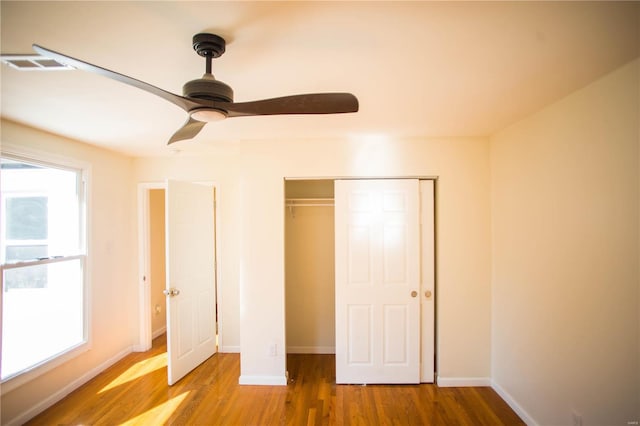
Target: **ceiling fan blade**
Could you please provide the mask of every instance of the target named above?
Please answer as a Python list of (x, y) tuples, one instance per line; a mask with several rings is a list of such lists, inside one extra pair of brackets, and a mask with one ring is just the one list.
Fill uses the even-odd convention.
[(199, 133), (206, 123), (201, 121), (196, 120), (189, 117), (186, 123), (177, 131), (173, 135), (168, 142), (167, 145), (183, 140), (192, 139)]
[(238, 103), (221, 104), (228, 113), (228, 117), (264, 115), (297, 114), (327, 114), (357, 112), (359, 107), (358, 101), (356, 97), (349, 93), (321, 93), (319, 94), (302, 94), (262, 100)]
[(47, 57), (74, 68), (98, 74), (111, 79), (124, 83), (153, 94), (173, 103), (186, 111), (203, 105), (201, 105), (186, 98), (169, 92), (147, 83), (107, 69), (83, 61), (45, 48), (33, 43), (33, 49), (40, 55)]

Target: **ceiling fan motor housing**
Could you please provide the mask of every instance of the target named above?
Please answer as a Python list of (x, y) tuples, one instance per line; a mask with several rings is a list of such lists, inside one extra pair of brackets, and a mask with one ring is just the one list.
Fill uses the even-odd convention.
[(203, 99), (221, 102), (233, 102), (233, 90), (229, 86), (222, 82), (214, 79), (212, 75), (206, 73), (203, 78), (189, 81), (183, 85), (183, 95), (190, 98)]

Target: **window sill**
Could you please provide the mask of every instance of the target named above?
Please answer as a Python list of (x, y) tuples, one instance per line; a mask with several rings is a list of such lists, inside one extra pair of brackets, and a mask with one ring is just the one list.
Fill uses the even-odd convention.
[(6, 379), (2, 380), (0, 390), (0, 395), (3, 395), (37, 378), (84, 353), (90, 350), (90, 343), (86, 341), (43, 362)]

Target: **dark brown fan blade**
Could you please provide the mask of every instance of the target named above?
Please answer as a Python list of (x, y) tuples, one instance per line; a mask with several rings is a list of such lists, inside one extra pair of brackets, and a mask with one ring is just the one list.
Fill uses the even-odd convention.
[(42, 56), (47, 57), (74, 68), (98, 74), (111, 79), (124, 83), (153, 94), (173, 103), (186, 111), (195, 108), (203, 106), (184, 97), (172, 93), (131, 77), (91, 64), (45, 48), (33, 43), (33, 49)]
[(228, 112), (228, 117), (263, 115), (298, 114), (327, 114), (357, 112), (359, 107), (357, 98), (353, 95), (349, 93), (322, 93), (320, 94), (303, 94), (248, 102), (236, 103), (219, 103), (218, 105), (223, 108)]
[(186, 123), (177, 131), (174, 134), (170, 139), (167, 144), (169, 145), (175, 142), (194, 138), (201, 130), (207, 122), (196, 121), (190, 117), (189, 118)]

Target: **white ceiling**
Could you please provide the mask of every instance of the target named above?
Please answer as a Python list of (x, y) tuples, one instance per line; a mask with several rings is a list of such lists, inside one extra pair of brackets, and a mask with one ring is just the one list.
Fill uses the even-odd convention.
[[(199, 32), (215, 32), (228, 40), (227, 52), (213, 63), (213, 74), (233, 88), (237, 102), (301, 93), (337, 91), (353, 92), (360, 100), (359, 113), (324, 116), (278, 116), (234, 118), (208, 125), (195, 139), (174, 144), (173, 149), (201, 151), (216, 145), (252, 140), (350, 138), (371, 135), (391, 137), (486, 136), (564, 96), (640, 55), (640, 2), (157, 2), (1, 2), (1, 53), (30, 53), (32, 42), (130, 76), (181, 95), (182, 83), (202, 76), (205, 61), (192, 50), (190, 37)], [(186, 119), (186, 113), (172, 104), (140, 90), (82, 71), (26, 72), (1, 66), (2, 115), (9, 119), (131, 155), (165, 155), (171, 151), (165, 142)]]

